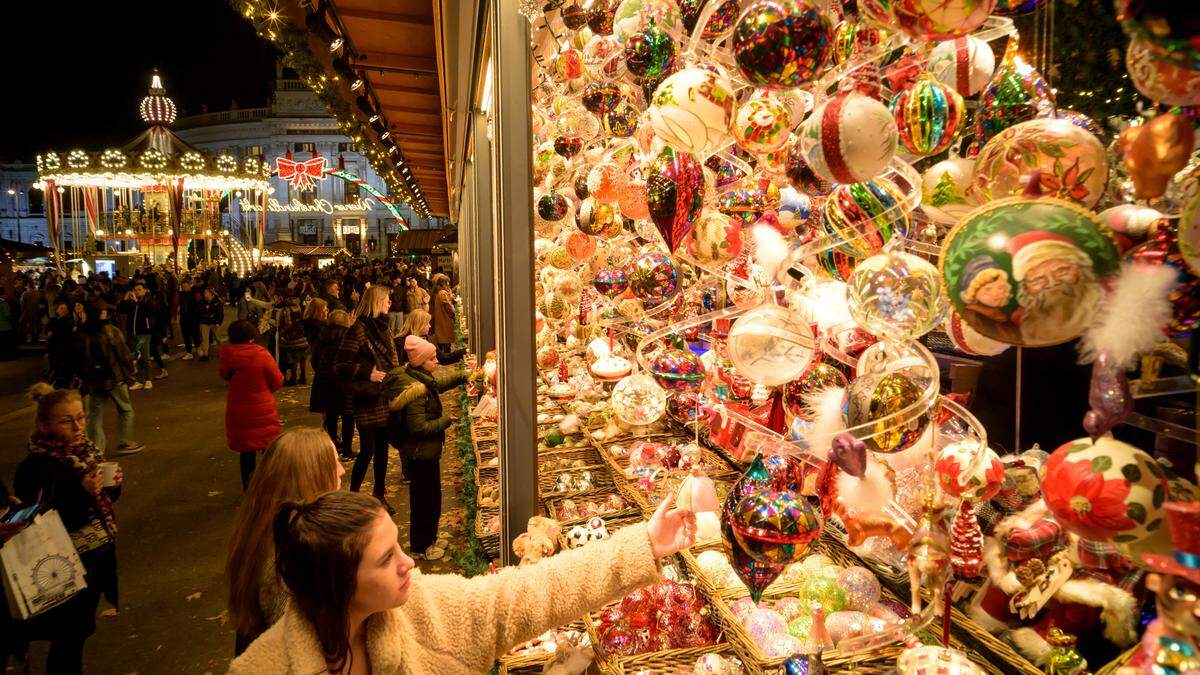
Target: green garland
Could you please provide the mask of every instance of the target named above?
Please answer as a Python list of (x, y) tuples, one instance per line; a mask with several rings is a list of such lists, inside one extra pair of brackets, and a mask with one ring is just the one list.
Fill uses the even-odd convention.
[[(465, 386), (460, 388), (459, 396), (460, 410), (456, 440), (460, 455), (463, 474), (461, 499), (465, 509), (466, 516), (464, 525), (466, 533), (466, 547), (461, 555), (456, 557), (455, 561), (464, 575), (469, 577), (484, 573), (489, 569), (489, 561), (475, 533), (475, 528), (478, 511), (478, 486), (476, 482), (476, 461), (472, 439), (472, 428), (470, 415), (471, 401)], [(465, 340), (460, 323), (455, 321), (456, 348), (465, 348)]]

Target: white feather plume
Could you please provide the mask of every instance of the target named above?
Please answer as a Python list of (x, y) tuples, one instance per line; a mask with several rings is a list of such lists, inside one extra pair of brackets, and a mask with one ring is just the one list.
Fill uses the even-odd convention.
[(772, 279), (776, 279), (784, 262), (789, 256), (788, 246), (781, 233), (771, 225), (759, 224), (752, 227), (752, 233), (754, 244), (754, 261), (763, 268)]
[(821, 459), (827, 458), (834, 436), (847, 428), (843, 416), (843, 406), (846, 389), (842, 387), (828, 387), (809, 394), (805, 399), (805, 407), (812, 422), (806, 433), (812, 454)]
[(1114, 363), (1126, 368), (1131, 367), (1139, 355), (1150, 350), (1164, 338), (1163, 327), (1171, 317), (1173, 310), (1168, 296), (1178, 283), (1177, 273), (1171, 266), (1130, 263), (1122, 266), (1122, 270), (1112, 289), (1101, 305), (1097, 319), (1086, 332), (1080, 344), (1081, 363), (1091, 363), (1102, 352), (1109, 352)]

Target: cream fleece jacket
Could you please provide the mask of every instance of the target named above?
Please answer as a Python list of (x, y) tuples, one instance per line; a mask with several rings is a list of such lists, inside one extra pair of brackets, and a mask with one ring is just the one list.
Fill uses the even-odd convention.
[[(545, 559), (531, 566), (506, 568), (497, 574), (466, 578), (454, 575), (422, 575), (414, 569), (408, 600), (403, 606), (371, 616), (367, 623), (367, 644), (372, 674), (487, 673), (497, 657), (521, 643), (659, 580), (661, 571), (654, 558), (645, 523), (621, 529), (610, 540), (592, 544)], [(314, 630), (292, 605), (281, 618), (232, 663), (228, 672), (232, 675), (268, 675), (273, 674), (316, 675), (328, 671)]]

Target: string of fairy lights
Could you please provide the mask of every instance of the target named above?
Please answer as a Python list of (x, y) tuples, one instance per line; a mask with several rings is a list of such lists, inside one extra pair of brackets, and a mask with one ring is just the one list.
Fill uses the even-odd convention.
[[(361, 148), (368, 161), (397, 200), (405, 202), (422, 218), (431, 217), (428, 203), (371, 91), (371, 86), (351, 64), (352, 56), (341, 26), (329, 27), (328, 0), (312, 0), (303, 27), (297, 26), (287, 19), (277, 5), (269, 0), (229, 0), (232, 6), (254, 25), (259, 36), (271, 42), (281, 53), (285, 65), (295, 71), (301, 80), (316, 94), (347, 137)], [(331, 68), (324, 67), (312, 53), (309, 41), (310, 33), (327, 45), (331, 54), (336, 54)], [(353, 106), (340, 96), (340, 85), (343, 81), (356, 96)]]

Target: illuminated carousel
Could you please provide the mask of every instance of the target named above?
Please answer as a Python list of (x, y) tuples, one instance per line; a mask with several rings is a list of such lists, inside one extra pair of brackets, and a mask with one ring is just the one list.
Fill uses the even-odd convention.
[[(270, 169), (260, 157), (237, 157), (228, 153), (210, 155), (184, 142), (169, 127), (177, 117), (176, 105), (165, 93), (159, 74), (152, 76), (150, 92), (140, 103), (139, 113), (149, 128), (123, 145), (96, 152), (74, 149), (67, 152), (48, 151), (36, 156), (41, 188), (45, 191), (51, 240), (61, 262), (66, 233), (77, 249), (84, 241), (82, 253), (85, 260), (99, 252), (108, 258), (122, 256), (179, 267), (190, 243), (196, 239), (198, 255), (209, 258), (212, 239), (217, 241), (235, 272), (245, 273), (254, 262), (241, 241), (222, 226), (221, 203), (239, 191), (245, 201), (264, 204), (268, 194)], [(243, 234), (255, 248), (261, 246), (264, 222), (260, 216)]]

